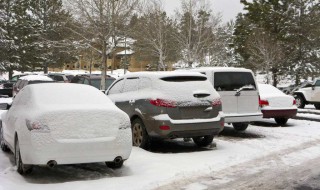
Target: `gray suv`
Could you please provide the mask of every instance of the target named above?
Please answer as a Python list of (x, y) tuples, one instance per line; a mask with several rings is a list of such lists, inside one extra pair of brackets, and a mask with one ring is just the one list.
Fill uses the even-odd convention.
[(224, 119), (222, 111), (220, 96), (214, 89), (211, 84), (204, 75), (197, 73), (155, 72), (139, 72), (125, 75), (116, 80), (109, 88), (106, 93), (113, 102), (122, 110), (128, 114), (131, 120), (132, 130), (133, 145), (143, 148), (148, 148), (151, 138), (193, 138), (193, 140), (199, 147), (207, 146), (212, 143), (214, 136), (219, 134), (223, 130), (224, 124)]

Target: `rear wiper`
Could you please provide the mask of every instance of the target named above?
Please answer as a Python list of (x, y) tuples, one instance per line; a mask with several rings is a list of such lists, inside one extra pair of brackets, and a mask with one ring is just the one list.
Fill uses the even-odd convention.
[(240, 96), (241, 95), (241, 91), (246, 90), (255, 90), (255, 87), (252, 85), (246, 85), (238, 89), (237, 90), (235, 96)]

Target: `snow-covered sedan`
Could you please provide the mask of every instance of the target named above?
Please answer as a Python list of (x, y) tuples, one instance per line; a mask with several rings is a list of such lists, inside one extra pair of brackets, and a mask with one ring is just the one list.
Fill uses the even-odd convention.
[(263, 118), (274, 118), (278, 125), (284, 125), (287, 123), (288, 119), (293, 117), (296, 115), (297, 111), (296, 102), (294, 98), (294, 97), (284, 94), (283, 92), (271, 85), (265, 84), (258, 84), (259, 91), (260, 95), (260, 99), (259, 103), (261, 107), (261, 110), (263, 114)]
[(123, 164), (124, 160), (128, 159), (132, 148), (132, 141), (129, 117), (112, 103), (109, 98), (95, 88), (87, 85), (56, 83), (48, 83), (46, 84), (34, 84), (26, 86), (18, 93), (14, 99), (11, 107), (1, 115), (1, 131), (0, 135), (1, 147), (3, 151), (11, 150), (14, 154), (18, 172), (22, 174), (30, 172), (33, 165), (46, 165), (50, 167), (61, 164), (71, 164), (101, 162), (106, 162), (107, 166), (114, 168), (120, 168)]

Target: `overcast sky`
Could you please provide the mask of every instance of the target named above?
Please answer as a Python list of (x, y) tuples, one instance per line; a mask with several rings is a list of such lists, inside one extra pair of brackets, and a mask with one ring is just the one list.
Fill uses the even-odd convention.
[[(241, 12), (243, 8), (242, 4), (240, 4), (240, 0), (210, 0), (210, 1), (213, 11), (217, 12), (221, 12), (223, 21), (226, 22), (230, 21), (231, 19), (235, 19), (236, 15), (240, 12)], [(169, 14), (173, 14), (175, 9), (180, 7), (180, 0), (164, 0), (164, 6), (165, 10), (169, 12)]]

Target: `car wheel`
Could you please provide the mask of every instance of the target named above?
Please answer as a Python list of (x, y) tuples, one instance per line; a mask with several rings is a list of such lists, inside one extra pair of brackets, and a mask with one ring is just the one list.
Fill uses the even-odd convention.
[(287, 123), (288, 119), (289, 118), (275, 118), (276, 123), (280, 125), (285, 125)]
[(198, 137), (194, 137), (193, 140), (196, 145), (200, 147), (204, 147), (210, 145), (212, 143), (214, 136), (212, 135), (207, 135), (209, 136)]
[(20, 173), (22, 175), (27, 174), (32, 172), (32, 166), (30, 165), (25, 165), (22, 161), (20, 152), (20, 148), (18, 139), (17, 137), (15, 144), (15, 151), (14, 155), (15, 159), (15, 165), (16, 163), (18, 173)]
[(305, 102), (301, 95), (297, 95), (295, 98), (296, 102), (296, 106), (299, 108), (304, 108), (305, 106)]
[(317, 110), (320, 110), (320, 104), (316, 104), (314, 105)]
[(245, 131), (247, 129), (248, 125), (247, 123), (232, 123), (233, 126), (236, 131)]
[(122, 167), (124, 162), (123, 160), (120, 162), (115, 163), (117, 162), (106, 162), (107, 167), (114, 169), (117, 169)]
[(132, 136), (133, 146), (136, 146), (145, 149), (147, 149), (150, 143), (150, 137), (149, 137), (145, 128), (145, 126), (141, 119), (137, 118), (138, 119), (133, 120), (132, 125)]
[(6, 146), (3, 134), (3, 129), (1, 123), (0, 125), (0, 144), (2, 151), (7, 152), (9, 151), (9, 149), (7, 145)]

